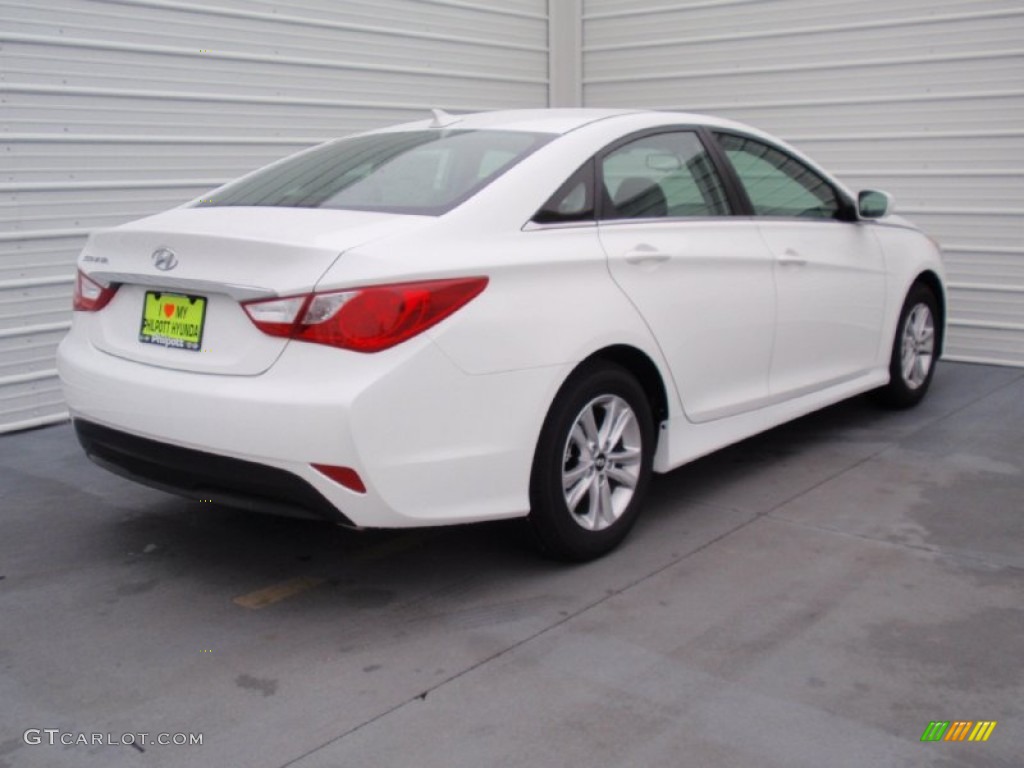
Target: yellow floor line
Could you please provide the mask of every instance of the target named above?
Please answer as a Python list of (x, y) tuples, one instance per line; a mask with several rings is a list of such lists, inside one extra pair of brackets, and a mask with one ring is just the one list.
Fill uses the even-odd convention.
[(233, 599), (234, 603), (242, 607), (253, 609), (260, 609), (285, 599), (299, 594), (324, 583), (325, 579), (316, 577), (297, 577), (271, 586), (242, 595)]
[[(274, 585), (236, 597), (231, 601), (242, 607), (257, 610), (302, 593), (325, 582), (325, 578), (315, 577), (296, 577)], [(387, 540), (370, 548), (352, 554), (347, 560), (348, 565), (364, 565), (411, 549), (420, 543), (420, 537), (413, 535), (406, 535)]]

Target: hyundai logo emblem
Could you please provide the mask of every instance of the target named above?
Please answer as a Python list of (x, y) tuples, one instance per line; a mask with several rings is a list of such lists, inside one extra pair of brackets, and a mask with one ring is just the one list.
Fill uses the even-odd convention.
[(162, 271), (168, 271), (174, 269), (178, 264), (177, 258), (173, 251), (165, 247), (161, 247), (154, 251), (151, 258), (155, 267)]

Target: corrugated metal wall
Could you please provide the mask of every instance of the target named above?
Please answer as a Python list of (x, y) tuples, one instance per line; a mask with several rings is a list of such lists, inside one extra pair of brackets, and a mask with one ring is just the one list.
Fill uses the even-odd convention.
[(699, 0), (671, 3), (655, 0), (583, 0), (583, 99), (586, 106), (633, 106), (706, 112), (746, 121), (784, 137), (833, 170), (852, 188), (879, 187), (895, 194), (898, 209), (940, 240), (945, 250), (951, 286), (951, 325), (946, 356), (957, 359), (1024, 365), (1024, 4), (1019, 0)]
[[(164, 0), (0, 0), (0, 416), (0, 432), (64, 418), (52, 354), (68, 325), (73, 263), (87, 232), (171, 206), (235, 175), (323, 138), (418, 116), (434, 105), (457, 111), (546, 105), (549, 91), (549, 2), (543, 0), (212, 0), (211, 4)], [(879, 186), (896, 194), (899, 208), (938, 237), (945, 247), (953, 291), (949, 357), (1024, 365), (1024, 7), (1019, 0), (708, 0), (582, 0), (582, 98), (587, 106), (638, 106), (711, 112), (751, 122), (792, 140), (856, 187)], [(578, 34), (571, 23), (581, 0), (551, 0), (552, 35), (575, 59)], [(558, 101), (575, 102), (573, 77), (560, 77)]]
[(290, 0), (212, 0), (208, 3), (155, 0), (0, 0), (0, 397), (0, 433), (66, 418), (54, 369), (54, 349), (67, 328), (75, 260), (89, 229), (116, 224), (175, 205), (243, 172), (324, 138), (422, 116), (435, 105), (455, 111), (545, 106), (548, 99), (547, 0)]

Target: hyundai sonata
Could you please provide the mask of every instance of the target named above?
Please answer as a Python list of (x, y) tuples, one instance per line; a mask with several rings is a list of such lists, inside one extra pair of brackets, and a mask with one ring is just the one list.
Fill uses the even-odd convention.
[(59, 369), (79, 440), (94, 462), (134, 480), (197, 499), (363, 527), (423, 526), (525, 517), (548, 552), (571, 560), (596, 557), (620, 543), (637, 517), (650, 476), (796, 417), (868, 390), (894, 406), (912, 406), (927, 392), (942, 343), (946, 306), (940, 251), (934, 241), (891, 212), (891, 198), (873, 189), (854, 194), (798, 151), (749, 126), (706, 116), (623, 110), (528, 110), (453, 116), (436, 110), (433, 118), (324, 143), (249, 174), (179, 208), (91, 235), (79, 260), (72, 329), (59, 349)]

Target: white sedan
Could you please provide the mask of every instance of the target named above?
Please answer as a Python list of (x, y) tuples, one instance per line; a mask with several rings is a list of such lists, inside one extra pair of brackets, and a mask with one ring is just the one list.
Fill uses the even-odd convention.
[(564, 559), (592, 559), (619, 544), (635, 521), (652, 472), (666, 472), (706, 453), (850, 396), (871, 391), (893, 406), (911, 406), (925, 396), (941, 349), (947, 305), (937, 244), (891, 211), (890, 197), (873, 189), (853, 194), (795, 149), (749, 126), (699, 115), (618, 110), (525, 110), (434, 118), (328, 142), (260, 169), (184, 206), (90, 236), (79, 261), (72, 328), (59, 349), (59, 369), (79, 440), (96, 463), (140, 482), (198, 499), (364, 527), (427, 526), (525, 516), (545, 550)]

